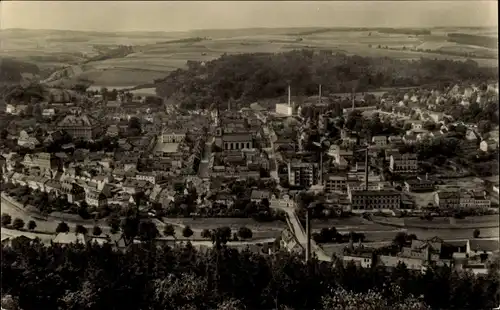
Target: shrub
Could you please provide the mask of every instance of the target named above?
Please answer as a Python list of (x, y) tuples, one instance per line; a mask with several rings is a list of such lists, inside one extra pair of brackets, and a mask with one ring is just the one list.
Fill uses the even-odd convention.
[(86, 234), (88, 233), (88, 229), (82, 225), (76, 225), (75, 229), (75, 233), (78, 234)]
[(94, 226), (93, 229), (93, 234), (94, 236), (98, 236), (102, 234), (102, 229), (98, 226)]
[(188, 238), (192, 236), (193, 235), (193, 231), (189, 226), (185, 226), (182, 232), (183, 236), (186, 238)]
[(64, 222), (60, 222), (57, 227), (56, 229), (56, 233), (66, 233), (70, 231), (68, 224)]
[(203, 229), (201, 233), (201, 237), (207, 239), (211, 239), (212, 235), (210, 231), (211, 230), (205, 229)]
[(9, 226), (11, 224), (12, 220), (11, 216), (9, 214), (3, 213), (1, 216), (1, 225), (4, 226)]
[(473, 237), (475, 238), (479, 238), (480, 234), (480, 230), (479, 229), (475, 229), (473, 232)]
[(175, 229), (173, 225), (169, 224), (167, 224), (164, 228), (163, 232), (164, 236), (171, 236), (175, 238)]
[(13, 225), (12, 223), (13, 228), (19, 230), (23, 228), (25, 224), (25, 222), (21, 219), (20, 218), (16, 218), (15, 220), (14, 218)]
[(34, 220), (30, 220), (28, 223), (28, 229), (32, 231), (37, 227), (37, 225), (35, 221)]
[(252, 230), (247, 227), (242, 226), (238, 231), (238, 236), (242, 239), (251, 239), (253, 235), (253, 234)]

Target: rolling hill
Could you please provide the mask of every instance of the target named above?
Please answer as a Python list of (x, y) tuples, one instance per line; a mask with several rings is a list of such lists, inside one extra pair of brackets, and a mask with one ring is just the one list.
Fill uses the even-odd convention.
[[(0, 56), (23, 62), (32, 63), (45, 72), (52, 73), (43, 81), (52, 86), (71, 84), (83, 81), (91, 81), (95, 86), (118, 87), (133, 86), (150, 83), (157, 79), (163, 78), (176, 69), (185, 67), (188, 60), (197, 61), (210, 61), (224, 54), (259, 53), (273, 53), (284, 52), (296, 49), (327, 50), (354, 55), (410, 59), (429, 58), (461, 60), (472, 59), (476, 61), (482, 66), (498, 66), (496, 49), (480, 46), (472, 46), (470, 41), (458, 41), (448, 34), (457, 33), (481, 36), (495, 36), (497, 29), (483, 28), (388, 29), (384, 28), (311, 28), (260, 28), (219, 30), (196, 30), (184, 32), (143, 32), (109, 33), (70, 31), (9, 29), (0, 31)], [(116, 53), (111, 57), (100, 57), (104, 52), (123, 47), (124, 53)], [(3, 79), (18, 80), (19, 76), (11, 71), (2, 74)]]

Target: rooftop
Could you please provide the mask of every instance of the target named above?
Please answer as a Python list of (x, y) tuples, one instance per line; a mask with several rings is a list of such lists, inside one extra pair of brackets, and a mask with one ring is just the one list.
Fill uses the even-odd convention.
[(96, 121), (91, 118), (90, 116), (83, 114), (81, 115), (67, 115), (60, 123), (59, 121), (59, 126), (64, 126), (64, 127), (68, 126), (72, 127), (77, 126), (85, 126), (90, 127), (95, 125)]

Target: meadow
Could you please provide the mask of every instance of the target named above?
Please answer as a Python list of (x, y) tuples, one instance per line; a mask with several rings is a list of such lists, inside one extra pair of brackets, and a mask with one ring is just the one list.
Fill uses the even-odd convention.
[[(37, 64), (40, 68), (55, 67), (81, 63), (85, 60), (98, 54), (98, 49), (122, 45), (133, 46), (134, 52), (124, 57), (90, 62), (85, 65), (81, 77), (92, 80), (95, 85), (104, 86), (112, 85), (123, 86), (132, 86), (150, 83), (155, 79), (164, 77), (173, 70), (184, 67), (187, 61), (209, 61), (223, 54), (254, 53), (275, 53), (298, 49), (329, 50), (353, 55), (407, 59), (417, 59), (421, 57), (443, 59), (466, 60), (462, 57), (445, 53), (473, 52), (484, 57), (496, 56), (497, 50), (448, 42), (446, 34), (456, 32), (483, 35), (496, 36), (495, 29), (468, 29), (446, 28), (432, 29), (431, 35), (416, 35), (384, 33), (373, 30), (319, 30), (314, 28), (308, 29), (262, 29), (211, 30), (199, 30), (187, 32), (121, 33), (105, 33), (64, 31), (4, 30), (0, 31), (0, 57), (11, 57)], [(498, 66), (497, 59), (482, 59), (474, 59), (482, 66)], [(407, 48), (416, 48), (430, 51), (411, 51)]]

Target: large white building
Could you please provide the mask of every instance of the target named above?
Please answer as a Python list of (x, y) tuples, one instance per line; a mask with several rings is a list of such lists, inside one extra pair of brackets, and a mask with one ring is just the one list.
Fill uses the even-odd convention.
[(276, 108), (275, 110), (277, 114), (288, 116), (292, 116), (294, 113), (294, 109), (292, 104), (291, 103), (291, 93), (290, 86), (288, 86), (288, 102), (286, 103), (282, 103), (276, 104)]

